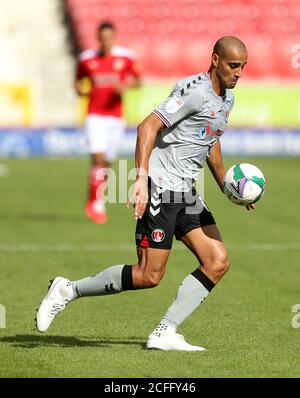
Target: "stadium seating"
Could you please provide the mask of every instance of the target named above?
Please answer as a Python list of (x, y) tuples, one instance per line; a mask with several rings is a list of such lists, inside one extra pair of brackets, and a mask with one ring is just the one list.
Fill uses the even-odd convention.
[(286, 78), (294, 78), (299, 77), (299, 69), (292, 68), (292, 46), (296, 43), (300, 43), (300, 33), (298, 29), (300, 21), (300, 3), (296, 0), (252, 0), (245, 2), (241, 0), (123, 0), (65, 0), (74, 25), (78, 41), (82, 49), (97, 47), (95, 30), (100, 20), (107, 19), (114, 21), (118, 27), (120, 43), (134, 48), (138, 53), (147, 75), (166, 77), (182, 75), (193, 73), (206, 68), (212, 45), (219, 36), (226, 35), (238, 35), (247, 44), (251, 61), (247, 69), (247, 77)]

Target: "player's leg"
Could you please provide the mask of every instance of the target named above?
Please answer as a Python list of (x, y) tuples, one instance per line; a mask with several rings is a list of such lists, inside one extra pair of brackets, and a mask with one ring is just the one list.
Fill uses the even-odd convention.
[(142, 248), (137, 245), (138, 264), (134, 265), (132, 270), (133, 280), (133, 284), (135, 289), (139, 289), (156, 287), (160, 282), (164, 275), (166, 268), (167, 261), (171, 250), (160, 249), (154, 248)]
[(162, 319), (162, 323), (176, 329), (207, 297), (210, 292), (213, 288), (220, 280), (229, 269), (229, 261), (227, 256), (227, 252), (222, 241), (216, 224), (194, 229), (181, 238), (186, 245), (196, 256), (201, 265), (198, 268), (185, 278), (179, 288), (176, 298)]
[(108, 121), (109, 125), (109, 129), (110, 133), (107, 138), (108, 145), (107, 152), (107, 157), (108, 161), (113, 162), (117, 159), (119, 152), (120, 146), (125, 134), (125, 122), (122, 118), (114, 117), (110, 117)]
[[(207, 297), (211, 290), (227, 271), (229, 267), (229, 263), (226, 250), (221, 240), (220, 234), (216, 224), (194, 229), (180, 238), (184, 243), (196, 256), (200, 263), (200, 266), (183, 280), (179, 288), (175, 299), (161, 320), (158, 326), (149, 337), (147, 344), (148, 348), (157, 348), (166, 349), (164, 342), (160, 345), (161, 335), (167, 343), (177, 328), (188, 316), (192, 314)], [(193, 351), (195, 347), (191, 346), (183, 349)]]
[(158, 285), (164, 274), (170, 250), (156, 249), (147, 248), (149, 249), (138, 249), (138, 260), (137, 264), (129, 265), (124, 264), (111, 266), (96, 274), (77, 281), (71, 281), (62, 277), (56, 277), (51, 284), (48, 292), (38, 309), (36, 320), (37, 331), (44, 332), (48, 329), (55, 317), (65, 309), (66, 305), (78, 298), (84, 297), (108, 295), (114, 294), (129, 290), (134, 290), (154, 287)]
[(163, 317), (154, 334), (163, 329), (165, 333), (176, 331), (177, 327), (202, 303), (214, 286), (221, 278), (229, 268), (229, 263), (226, 250), (222, 241), (221, 236), (214, 219), (211, 213), (198, 195), (194, 191), (194, 196), (190, 197), (185, 207), (178, 213), (176, 222), (175, 233), (176, 238), (182, 241), (196, 256), (200, 264), (200, 266), (183, 280), (179, 288), (175, 299)]
[[(109, 168), (111, 167), (111, 163), (107, 158), (106, 154), (104, 152), (100, 152), (98, 153), (91, 153), (91, 166), (92, 168), (103, 169)], [(103, 174), (105, 174), (104, 172)]]
[(107, 177), (108, 171), (111, 165), (107, 155), (109, 145), (108, 141), (109, 131), (109, 122), (106, 117), (94, 115), (89, 115), (86, 122), (85, 130), (87, 138), (88, 148), (91, 158), (91, 166), (89, 174), (89, 191), (88, 200), (86, 206), (86, 215), (97, 223), (102, 223), (106, 222), (106, 217), (105, 206), (103, 198), (103, 191), (104, 183)]
[[(142, 219), (138, 220), (136, 228), (136, 241), (138, 248), (138, 260), (136, 264), (132, 265), (122, 264), (109, 267), (95, 275), (73, 282), (61, 277), (56, 278), (50, 287), (49, 292), (41, 303), (37, 315), (37, 329), (42, 332), (47, 330), (53, 320), (65, 307), (70, 302), (80, 297), (103, 295), (118, 293), (123, 291), (155, 287), (164, 275), (166, 265), (172, 243), (176, 217), (172, 217), (174, 206), (164, 206), (160, 203), (159, 212), (152, 214), (149, 202)], [(149, 184), (149, 193), (151, 196), (151, 184)]]
[(89, 146), (91, 154), (92, 166), (90, 173), (89, 190), (89, 199), (86, 208), (86, 212), (87, 216), (93, 219), (97, 223), (105, 223), (107, 219), (104, 200), (104, 183), (109, 177), (109, 173), (113, 162), (117, 157), (120, 144), (125, 132), (125, 122), (120, 118), (107, 116), (107, 117), (92, 115), (87, 119), (87, 131)]
[(222, 240), (220, 232), (216, 224), (212, 224), (199, 228), (193, 229), (181, 238), (182, 242), (195, 254), (200, 264), (198, 269), (210, 279), (214, 284), (218, 283), (228, 270), (230, 265), (227, 250)]
[(76, 297), (99, 296), (117, 293), (128, 290), (134, 290), (154, 287), (158, 285), (164, 274), (167, 261), (169, 254), (169, 250), (149, 249), (139, 250), (138, 262), (133, 265), (114, 265), (95, 275), (73, 282), (74, 293)]

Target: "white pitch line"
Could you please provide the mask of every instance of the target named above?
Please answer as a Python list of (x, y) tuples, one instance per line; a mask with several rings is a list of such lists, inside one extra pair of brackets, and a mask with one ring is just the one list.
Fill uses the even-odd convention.
[[(107, 244), (103, 243), (83, 244), (74, 244), (66, 243), (64, 244), (0, 244), (0, 252), (11, 252), (13, 253), (20, 252), (80, 252), (115, 251), (135, 251), (135, 244)], [(228, 249), (234, 251), (263, 251), (267, 252), (276, 251), (300, 251), (300, 242), (291, 242), (289, 243), (252, 243), (242, 244), (244, 243), (236, 244), (225, 244)], [(183, 251), (187, 250), (185, 246), (179, 243), (175, 243), (172, 250), (179, 251)]]
[(7, 177), (9, 173), (9, 171), (8, 167), (4, 164), (0, 164), (0, 177)]
[[(82, 252), (97, 251), (116, 250), (116, 245), (108, 244), (89, 244), (83, 245), (69, 244), (14, 244), (0, 244), (0, 252)], [(118, 250), (125, 251), (134, 249), (133, 245), (126, 244), (118, 245)]]
[(292, 242), (288, 243), (248, 243), (244, 245), (242, 244), (239, 245), (235, 244), (228, 244), (227, 246), (229, 250), (233, 250), (252, 251), (299, 251), (300, 249), (300, 242)]

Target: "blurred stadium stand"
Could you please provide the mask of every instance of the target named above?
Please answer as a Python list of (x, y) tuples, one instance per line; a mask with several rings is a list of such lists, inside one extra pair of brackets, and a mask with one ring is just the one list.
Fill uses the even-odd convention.
[(77, 99), (72, 89), (73, 81), (74, 58), (72, 57), (68, 35), (68, 30), (63, 22), (62, 4), (60, 0), (0, 0), (0, 101), (0, 125), (37, 125), (62, 124), (66, 125), (74, 123), (74, 110)]
[(139, 55), (145, 70), (145, 74), (158, 77), (175, 77), (190, 74), (207, 69), (212, 45), (221, 35), (238, 35), (248, 46), (250, 57), (246, 76), (255, 78), (260, 77), (287, 79), (292, 78), (299, 78), (299, 71), (291, 66), (291, 48), (294, 43), (300, 43), (300, 4), (298, 0), (250, 0), (246, 2), (242, 0), (134, 0), (65, 0), (66, 5), (75, 29), (77, 39), (81, 49), (96, 48), (97, 44), (95, 30), (101, 19), (113, 20), (117, 25), (121, 44), (133, 47)]

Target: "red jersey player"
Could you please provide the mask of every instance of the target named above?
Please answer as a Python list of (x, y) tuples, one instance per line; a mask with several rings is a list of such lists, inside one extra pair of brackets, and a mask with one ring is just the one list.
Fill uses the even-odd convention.
[(85, 210), (87, 216), (97, 223), (106, 223), (106, 215), (102, 187), (108, 169), (118, 153), (118, 148), (125, 130), (125, 123), (122, 117), (122, 92), (130, 87), (136, 87), (140, 85), (140, 74), (135, 53), (129, 49), (115, 45), (116, 33), (114, 25), (110, 22), (102, 22), (98, 29), (98, 36), (100, 47), (99, 51), (87, 50), (80, 54), (75, 83), (76, 92), (80, 95), (85, 95), (82, 79), (88, 77), (91, 83), (91, 89), (89, 93), (89, 99), (88, 114), (85, 126), (85, 130), (87, 137), (88, 149), (91, 155), (91, 167), (89, 181), (89, 196)]

